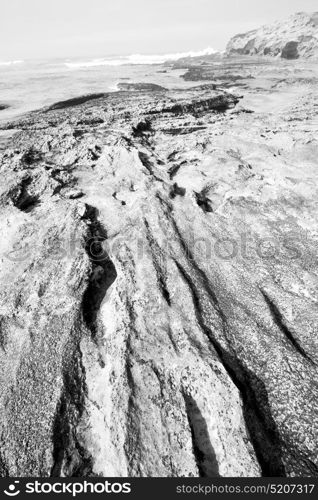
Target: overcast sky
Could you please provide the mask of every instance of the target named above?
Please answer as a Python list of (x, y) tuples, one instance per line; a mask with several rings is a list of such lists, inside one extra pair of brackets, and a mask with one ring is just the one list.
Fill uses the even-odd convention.
[(208, 46), (222, 50), (231, 36), (287, 16), (298, 11), (313, 11), (318, 10), (317, 0), (156, 0), (0, 0), (1, 25), (0, 30), (0, 60), (53, 57), (67, 57), (76, 56), (83, 57), (138, 53), (164, 53), (203, 49)]

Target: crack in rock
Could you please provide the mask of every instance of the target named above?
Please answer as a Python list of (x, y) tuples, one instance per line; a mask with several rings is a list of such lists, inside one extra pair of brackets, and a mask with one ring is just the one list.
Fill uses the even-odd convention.
[(113, 263), (103, 245), (107, 238), (107, 233), (101, 222), (98, 219), (98, 210), (94, 207), (86, 205), (86, 212), (83, 217), (89, 224), (89, 228), (85, 248), (91, 263), (91, 273), (89, 277), (89, 282), (83, 297), (82, 308), (84, 321), (94, 340), (98, 341), (98, 314), (102, 303), (108, 290), (116, 279), (117, 275), (116, 269)]

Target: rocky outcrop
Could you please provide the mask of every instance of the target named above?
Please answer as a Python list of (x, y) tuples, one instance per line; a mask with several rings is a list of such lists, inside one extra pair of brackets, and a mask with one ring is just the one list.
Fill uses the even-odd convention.
[(95, 100), (102, 97), (104, 97), (107, 95), (104, 93), (93, 93), (95, 94), (90, 94), (73, 98), (58, 102), (49, 107), (48, 110), (55, 110), (68, 108), (83, 104), (92, 100)]
[(162, 92), (166, 90), (165, 88), (157, 84), (151, 83), (142, 83), (124, 82), (120, 82), (117, 84), (118, 90), (129, 91), (151, 92)]
[[(1, 189), (0, 194), (0, 416), (1, 420), (0, 463), (2, 476), (249, 476), (318, 475), (317, 439), (317, 300), (316, 251), (317, 189), (315, 178), (317, 152), (315, 107), (318, 93), (308, 85), (301, 99), (295, 90), (285, 109), (245, 113), (236, 96), (203, 86), (195, 89), (154, 93), (124, 92), (73, 101), (32, 114), (4, 128), (19, 129), (0, 156)], [(306, 116), (306, 136), (301, 120)]]
[(296, 59), (300, 57), (318, 57), (318, 13), (308, 14), (304, 12), (299, 12), (284, 21), (277, 22), (271, 25), (264, 26), (259, 29), (254, 30), (247, 33), (234, 36), (227, 45), (227, 55), (234, 55), (276, 56), (286, 59)]
[(222, 67), (217, 67), (213, 65), (206, 65), (198, 67), (196, 66), (190, 66), (186, 72), (180, 77), (186, 81), (204, 81), (215, 82), (211, 85), (215, 89), (213, 90), (230, 88), (234, 87), (236, 88), (240, 87), (243, 88), (248, 86), (246, 80), (251, 78), (250, 74), (228, 73), (226, 70), (226, 64), (222, 65)]

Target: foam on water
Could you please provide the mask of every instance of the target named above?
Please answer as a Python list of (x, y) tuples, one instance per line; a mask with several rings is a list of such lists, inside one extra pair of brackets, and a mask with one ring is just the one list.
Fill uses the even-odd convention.
[(24, 63), (24, 61), (22, 60), (12, 60), (10, 61), (0, 61), (0, 66), (10, 66)]
[(134, 65), (151, 65), (162, 64), (166, 62), (173, 61), (189, 57), (198, 57), (212, 55), (218, 52), (214, 49), (210, 47), (200, 51), (193, 51), (176, 53), (160, 54), (149, 55), (143, 54), (133, 54), (128, 56), (124, 56), (116, 58), (105, 58), (93, 59), (86, 61), (66, 61), (65, 66), (72, 69), (86, 68), (100, 66), (111, 66)]
[(167, 88), (185, 87), (192, 86), (191, 82), (185, 82), (179, 76), (186, 71), (182, 69), (169, 69), (164, 66), (160, 68), (160, 64), (167, 61), (174, 61), (186, 57), (192, 57), (210, 55), (215, 53), (214, 49), (208, 48), (201, 51), (158, 55), (143, 55), (137, 54), (115, 58), (95, 59), (85, 62), (75, 59), (65, 62), (65, 59), (0, 61), (0, 104), (5, 106), (0, 112), (0, 122), (6, 121), (29, 111), (50, 105), (56, 102), (88, 94), (102, 92), (117, 91), (119, 82), (127, 80), (137, 83), (154, 83)]

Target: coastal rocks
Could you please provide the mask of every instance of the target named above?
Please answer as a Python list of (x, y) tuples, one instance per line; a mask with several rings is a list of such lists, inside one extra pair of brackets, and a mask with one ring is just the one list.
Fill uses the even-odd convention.
[(83, 104), (92, 100), (94, 100), (98, 98), (104, 97), (108, 94), (102, 93), (96, 93), (94, 94), (90, 94), (83, 96), (73, 98), (58, 102), (54, 104), (48, 108), (48, 111), (55, 110), (63, 109)]
[[(183, 69), (193, 65), (194, 66), (203, 66), (222, 61), (222, 52), (216, 52), (207, 55), (195, 56), (196, 55), (181, 58), (173, 62), (172, 69)], [(167, 61), (164, 65), (171, 65), (171, 61)]]
[(118, 90), (129, 91), (150, 92), (163, 92), (167, 90), (163, 87), (159, 85), (151, 83), (135, 83), (125, 82), (121, 82), (117, 84)]
[(231, 94), (226, 94), (223, 92), (216, 92), (210, 97), (210, 92), (203, 92), (203, 97), (195, 100), (187, 98), (181, 99), (183, 98), (171, 102), (166, 106), (160, 104), (156, 109), (149, 112), (152, 114), (160, 113), (178, 115), (189, 114), (193, 114), (198, 116), (209, 111), (220, 112), (233, 108), (239, 102), (239, 98)]
[[(240, 98), (228, 92), (215, 91), (208, 86), (161, 93), (121, 92), (76, 101), (27, 115), (7, 128), (20, 128), (0, 154), (0, 400), (0, 464), (2, 476), (90, 476), (185, 477), (318, 475), (317, 438), (318, 434), (317, 379), (318, 347), (315, 333), (317, 321), (317, 201), (316, 160), (318, 151), (316, 110), (318, 94), (315, 81), (286, 83), (273, 87), (286, 76), (279, 67), (268, 79), (266, 65), (241, 70), (252, 73), (251, 86), (244, 96), (241, 112), (235, 113)], [(79, 122), (97, 117), (101, 120), (77, 129)]]
[(275, 23), (246, 33), (237, 35), (232, 38), (228, 44), (226, 51), (228, 55), (250, 55), (280, 57), (286, 59), (296, 59), (300, 57), (318, 57), (318, 13), (309, 14), (304, 12), (299, 12), (284, 21)]
[(214, 90), (223, 88), (240, 87), (247, 87), (246, 79), (250, 79), (252, 77), (249, 75), (233, 74), (226, 73), (222, 68), (222, 71), (217, 67), (213, 65), (212, 66), (204, 65), (206, 66), (195, 67), (197, 66), (191, 67), (180, 77), (186, 81), (214, 81)]
[(217, 72), (215, 67), (192, 67), (181, 77), (186, 81), (214, 80), (218, 80), (219, 84), (224, 86), (225, 83), (232, 85), (239, 80), (244, 79), (244, 76), (237, 74), (238, 75), (228, 74), (220, 74), (219, 70)]
[(249, 87), (250, 81), (253, 77), (251, 73), (252, 68), (247, 64), (238, 60), (234, 63), (225, 57), (220, 65), (219, 62), (211, 61), (204, 64), (198, 65), (193, 61), (189, 61), (188, 65), (183, 67), (188, 70), (179, 77), (188, 82), (192, 81), (195, 82), (207, 82), (193, 88), (204, 90), (218, 90), (236, 88), (240, 88), (244, 89)]

